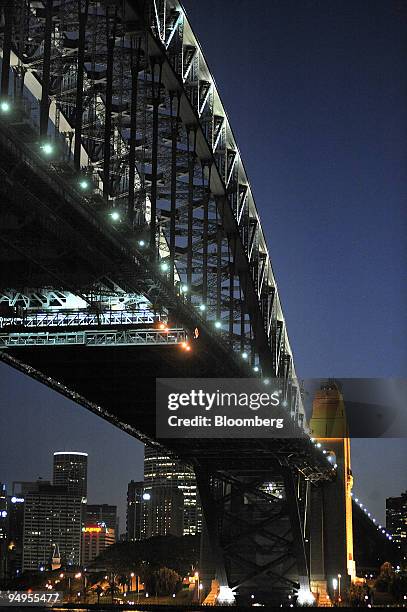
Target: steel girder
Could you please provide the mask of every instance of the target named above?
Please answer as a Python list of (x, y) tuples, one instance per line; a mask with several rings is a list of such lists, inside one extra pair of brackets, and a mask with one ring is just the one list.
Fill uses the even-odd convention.
[[(211, 567), (220, 585), (232, 588), (239, 603), (251, 603), (251, 594), (256, 592), (256, 601), (274, 603), (287, 601), (287, 596), (299, 588), (309, 589), (309, 571), (305, 544), (304, 499), (298, 493), (305, 488), (305, 480), (298, 475), (294, 475), (289, 467), (277, 462), (270, 463), (268, 469), (258, 469), (256, 475), (249, 475), (247, 469), (230, 470), (223, 477), (210, 475), (197, 459), (195, 469), (204, 515), (206, 532), (210, 545), (210, 556), (201, 560), (207, 567)], [(278, 494), (264, 484), (273, 481), (278, 483)]]

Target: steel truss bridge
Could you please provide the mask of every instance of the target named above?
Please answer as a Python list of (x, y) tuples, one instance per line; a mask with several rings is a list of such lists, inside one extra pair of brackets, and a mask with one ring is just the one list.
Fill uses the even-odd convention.
[[(262, 226), (235, 138), (209, 67), (183, 9), (177, 0), (5, 0), (1, 6), (0, 177), (1, 211), (0, 262), (0, 347), (2, 360), (59, 391), (147, 443), (159, 444), (155, 437), (155, 377), (198, 376), (259, 376), (266, 385), (271, 376), (286, 379), (287, 412), (300, 429), (305, 428), (305, 417), (279, 295)], [(309, 589), (310, 572), (306, 514), (310, 489), (335, 478), (336, 471), (308, 437), (296, 440), (173, 440), (165, 446), (194, 466), (203, 506), (213, 571), (223, 588), (233, 588), (243, 598), (255, 588), (270, 600), (280, 601), (294, 588)], [(264, 483), (278, 483), (285, 495), (274, 496)]]

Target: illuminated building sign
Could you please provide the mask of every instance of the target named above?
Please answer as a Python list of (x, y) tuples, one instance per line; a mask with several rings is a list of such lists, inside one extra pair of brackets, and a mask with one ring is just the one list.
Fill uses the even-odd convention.
[(102, 531), (102, 527), (98, 526), (87, 526), (89, 527), (84, 527), (83, 530), (86, 533), (99, 533)]
[(13, 496), (11, 499), (11, 502), (14, 503), (22, 503), (24, 502), (24, 498), (21, 498)]

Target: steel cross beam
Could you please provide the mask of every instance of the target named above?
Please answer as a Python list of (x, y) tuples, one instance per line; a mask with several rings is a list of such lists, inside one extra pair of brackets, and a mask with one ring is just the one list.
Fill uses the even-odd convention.
[(0, 317), (0, 329), (10, 327), (19, 327), (19, 332), (27, 328), (60, 327), (95, 326), (101, 327), (106, 326), (141, 325), (151, 325), (162, 320), (162, 316), (151, 311), (114, 310), (98, 313), (78, 310), (76, 311), (54, 311), (29, 313), (22, 316)]
[(86, 331), (42, 332), (18, 333), (0, 334), (0, 348), (3, 349), (21, 347), (82, 345), (87, 347), (116, 346), (128, 346), (132, 345), (143, 346), (166, 345), (176, 345), (186, 341), (186, 332), (182, 329), (169, 329), (165, 331), (154, 329), (147, 329), (143, 330), (135, 329), (119, 330), (98, 330)]

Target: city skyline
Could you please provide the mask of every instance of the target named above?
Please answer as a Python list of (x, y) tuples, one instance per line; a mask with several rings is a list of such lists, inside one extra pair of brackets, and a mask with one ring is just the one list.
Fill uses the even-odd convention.
[[(52, 481), (52, 460), (54, 451), (88, 452), (88, 502), (92, 504), (112, 504), (117, 506), (121, 534), (126, 531), (126, 500), (127, 486), (130, 480), (144, 480), (144, 452), (142, 443), (87, 410), (30, 379), (22, 387), (19, 383), (23, 375), (15, 371), (5, 372), (6, 366), (0, 366), (0, 378), (3, 394), (0, 400), (0, 464), (3, 470), (1, 481), (11, 485), (12, 480), (36, 480), (38, 476)], [(406, 441), (393, 438), (376, 440), (366, 439), (351, 440), (352, 464), (355, 481), (354, 490), (355, 494), (381, 522), (385, 523), (385, 499), (396, 496), (407, 489), (407, 482), (404, 467), (407, 456)], [(38, 448), (37, 438), (32, 436), (32, 425), (29, 417), (34, 418), (34, 411), (29, 415), (32, 392), (36, 397), (37, 416), (51, 427), (43, 438), (44, 444)], [(30, 452), (30, 460), (18, 462), (16, 440), (7, 435), (7, 425), (19, 431), (26, 454)], [(114, 451), (115, 463), (105, 451), (109, 441)], [(375, 457), (370, 453), (373, 445), (377, 451)], [(57, 413), (53, 407), (56, 401), (58, 405)], [(88, 437), (87, 431), (92, 431), (94, 435)], [(390, 471), (392, 478), (387, 478)]]

